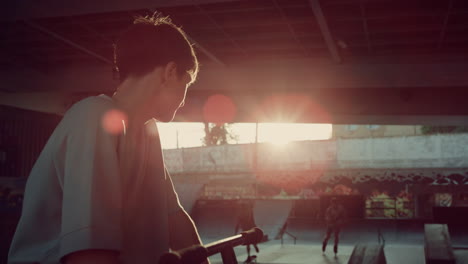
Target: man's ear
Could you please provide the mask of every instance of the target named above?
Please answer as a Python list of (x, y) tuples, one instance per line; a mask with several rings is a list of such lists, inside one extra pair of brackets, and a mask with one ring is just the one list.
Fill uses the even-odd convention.
[(165, 67), (164, 68), (164, 80), (169, 80), (177, 77), (177, 67), (176, 63), (171, 61), (172, 62), (167, 63)]

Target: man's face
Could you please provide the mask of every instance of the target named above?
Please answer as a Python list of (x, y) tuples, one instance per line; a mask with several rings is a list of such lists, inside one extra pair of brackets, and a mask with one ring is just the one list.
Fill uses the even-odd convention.
[[(184, 105), (187, 89), (191, 81), (191, 77), (188, 73), (184, 73), (181, 77), (177, 72), (174, 67), (174, 69), (165, 69), (165, 78), (162, 86), (161, 86), (157, 96), (159, 98), (154, 98), (157, 103), (154, 108), (154, 115), (157, 120), (164, 122), (168, 122), (172, 121), (178, 109)], [(166, 67), (171, 67), (170, 65)]]

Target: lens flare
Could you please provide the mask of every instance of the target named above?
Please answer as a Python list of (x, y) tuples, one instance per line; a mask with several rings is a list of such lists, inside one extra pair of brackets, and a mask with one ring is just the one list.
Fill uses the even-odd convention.
[(231, 98), (227, 96), (219, 94), (217, 94), (209, 97), (205, 103), (203, 107), (203, 113), (205, 121), (212, 123), (222, 124), (223, 123), (228, 123), (233, 122), (237, 112), (237, 108)]
[(121, 111), (114, 109), (112, 109), (105, 113), (102, 119), (102, 126), (104, 130), (111, 134), (117, 134), (124, 133), (125, 131), (125, 122), (127, 121), (127, 117), (126, 114)]

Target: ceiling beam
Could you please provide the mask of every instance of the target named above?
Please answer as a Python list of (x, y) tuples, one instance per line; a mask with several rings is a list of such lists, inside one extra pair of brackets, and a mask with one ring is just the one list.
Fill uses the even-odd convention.
[(222, 61), (215, 55), (204, 47), (198, 42), (191, 37), (191, 36), (187, 34), (187, 36), (190, 42), (194, 44), (194, 46), (204, 54), (210, 59), (218, 65), (221, 66), (225, 67), (227, 65)]
[[(404, 125), (464, 126), (468, 126), (468, 115), (462, 97), (466, 97), (467, 92), (459, 89), (440, 88), (422, 89), (417, 90), (413, 97), (405, 97), (400, 91), (388, 89), (383, 93), (377, 91), (371, 92), (367, 89), (357, 89), (352, 91), (353, 97), (346, 91), (332, 89), (315, 94), (305, 92), (292, 94), (298, 98), (304, 98), (303, 102), (311, 102), (311, 105), (304, 107), (304, 104), (288, 104), (282, 103), (266, 104), (268, 96), (257, 94), (236, 94), (229, 97), (237, 108), (235, 119), (229, 122), (277, 122), (310, 123), (357, 124)], [(8, 106), (40, 112), (62, 115), (73, 103), (82, 98), (99, 93), (68, 93), (57, 91), (47, 92), (19, 93), (8, 93), (0, 92), (0, 105)], [(194, 122), (210, 121), (204, 119), (203, 112), (204, 104), (211, 93), (193, 93), (189, 92), (186, 105), (178, 113), (175, 121)], [(278, 113), (282, 115), (282, 119), (277, 119)], [(280, 94), (286, 98), (288, 94)]]
[(112, 65), (114, 65), (112, 61), (99, 54), (88, 49), (70, 40), (48, 29), (30, 21), (25, 21), (26, 24), (35, 29), (60, 41), (72, 47), (93, 57), (107, 64)]
[[(401, 13), (393, 13), (389, 12), (388, 14), (382, 14), (376, 15), (368, 14), (367, 19), (368, 21), (377, 20), (388, 20), (397, 21), (401, 19), (410, 18), (417, 18), (421, 19), (421, 23), (428, 22), (423, 19), (436, 17), (444, 15), (439, 12), (408, 12), (408, 10), (401, 10)], [(333, 21), (339, 23), (349, 22), (356, 21), (360, 21), (362, 18), (355, 16), (342, 16), (340, 17), (334, 17)], [(467, 12), (460, 11), (461, 14), (466, 14)], [(365, 4), (365, 2), (367, 1), (363, 0)]]
[(241, 47), (223, 28), (223, 27), (219, 25), (215, 19), (211, 16), (199, 5), (198, 0), (196, 6), (196, 7), (202, 15), (203, 15), (208, 18), (211, 22), (225, 37), (225, 38), (231, 42), (233, 46), (234, 46), (241, 52), (245, 55), (247, 56), (250, 54), (247, 54), (246, 50)]
[(323, 36), (326, 43), (329, 51), (333, 59), (336, 63), (341, 63), (342, 60), (339, 54), (337, 46), (333, 38), (322, 10), (320, 5), (319, 0), (309, 0), (310, 5), (313, 11), (317, 24), (318, 24)]
[(288, 28), (288, 30), (290, 34), (294, 39), (298, 45), (303, 50), (305, 58), (306, 57), (308, 57), (310, 52), (309, 51), (302, 42), (301, 42), (296, 34), (294, 29), (289, 22), (283, 10), (278, 4), (276, 0), (273, 0), (273, 3), (276, 8), (280, 12), (282, 20), (284, 21)]
[[(150, 0), (135, 0), (131, 1), (125, 0), (109, 0), (93, 1), (71, 0), (64, 1), (62, 0), (44, 0), (39, 3), (33, 0), (23, 0), (21, 1), (7, 1), (3, 3), (0, 12), (2, 19), (7, 20), (26, 20), (49, 17), (53, 17), (74, 16), (92, 14), (117, 12), (121, 12), (141, 10), (152, 8), (156, 8), (182, 6), (193, 6), (194, 0), (162, 0), (158, 1)], [(229, 2), (233, 2), (237, 0), (197, 0), (197, 4), (203, 5), (204, 4)]]
[[(304, 91), (320, 89), (354, 89), (361, 88), (381, 90), (390, 89), (432, 87), (468, 87), (468, 76), (465, 71), (468, 67), (467, 62), (449, 63), (419, 63), (403, 64), (397, 62), (393, 64), (356, 62), (355, 64), (343, 64), (337, 65), (326, 60), (320, 62), (314, 58), (309, 60), (295, 60), (278, 64), (260, 64), (256, 65), (246, 62), (226, 68), (210, 64), (204, 66), (199, 75), (197, 82), (191, 86), (190, 90), (227, 92), (272, 91)], [(73, 92), (89, 92), (97, 90), (101, 92), (105, 90), (113, 91), (117, 82), (112, 79), (112, 73), (110, 67), (104, 64), (95, 66), (62, 68), (48, 71), (47, 75), (38, 74), (26, 69), (0, 72), (0, 77), (3, 81), (0, 90), (14, 91), (63, 90)]]
[[(225, 68), (208, 65), (200, 72), (199, 80), (189, 89), (186, 106), (177, 115), (178, 121), (203, 121), (203, 106), (209, 96), (220, 93), (231, 97), (237, 110), (234, 122), (253, 122), (282, 121), (303, 123), (368, 124), (432, 124), (436, 125), (461, 124), (466, 125), (468, 113), (465, 100), (468, 96), (468, 76), (466, 75), (467, 63), (415, 64), (360, 64), (350, 65), (327, 63), (302, 65), (295, 62), (291, 65), (251, 66), (247, 65)], [(14, 100), (0, 94), (0, 103), (8, 104), (17, 103), (16, 107), (52, 112), (63, 112), (63, 104), (68, 105), (69, 97), (61, 94), (84, 94), (112, 93), (117, 85), (107, 65), (96, 67), (86, 67), (51, 71), (45, 76), (30, 71), (0, 72), (2, 83), (1, 90), (23, 93), (34, 91), (45, 91), (55, 93), (53, 100), (48, 97), (21, 96)], [(273, 101), (270, 105), (267, 99), (273, 97)], [(279, 113), (284, 117), (277, 119)]]
[[(272, 11), (276, 10), (276, 6), (265, 6), (263, 7), (251, 7), (247, 8), (237, 7), (231, 7), (228, 9), (210, 10), (206, 10), (206, 12), (213, 15), (215, 14), (220, 15), (218, 14), (241, 13), (268, 11)], [(285, 6), (288, 8), (308, 8), (308, 4), (294, 3), (290, 3), (292, 4)], [(190, 16), (195, 15), (198, 13), (190, 12), (184, 12), (177, 15), (180, 16)]]
[[(381, 26), (378, 28), (374, 28), (373, 34), (378, 33), (401, 33), (422, 32), (435, 31), (440, 32), (441, 28), (441, 25), (406, 25), (405, 27), (395, 28), (396, 27), (389, 28), (387, 25), (387, 28)], [(275, 26), (286, 25), (284, 21), (276, 19), (274, 20), (268, 20), (246, 21), (241, 20), (232, 22), (228, 21), (223, 23), (223, 28), (228, 29), (233, 29), (249, 27), (255, 26), (256, 27), (271, 27)], [(311, 22), (310, 18), (287, 18), (290, 24), (305, 24)], [(340, 32), (340, 35), (362, 35), (362, 31), (360, 30), (355, 32)], [(467, 29), (468, 27), (464, 25), (456, 25), (451, 28), (462, 31)], [(206, 30), (212, 29), (212, 26), (201, 26), (196, 29), (201, 31)], [(361, 18), (355, 19), (361, 21)], [(304, 33), (307, 34), (313, 34), (312, 32), (310, 33)], [(346, 21), (341, 22), (346, 24)], [(367, 16), (367, 22), (369, 19)], [(335, 19), (334, 22), (338, 22)]]

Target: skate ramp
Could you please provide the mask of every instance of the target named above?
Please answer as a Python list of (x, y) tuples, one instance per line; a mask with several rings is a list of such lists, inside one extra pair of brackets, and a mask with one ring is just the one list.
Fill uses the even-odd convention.
[(191, 216), (195, 223), (199, 233), (204, 243), (207, 243), (234, 235), (237, 218), (237, 204), (231, 201), (198, 201), (192, 211)]
[(268, 235), (268, 240), (276, 239), (283, 225), (285, 224), (292, 209), (293, 201), (289, 200), (256, 200), (254, 206), (254, 218), (257, 226), (262, 229), (265, 235)]
[[(234, 200), (219, 200), (217, 201), (198, 201), (192, 211), (191, 216), (195, 223), (199, 233), (205, 243), (235, 235), (235, 229), (238, 218), (239, 208), (239, 204)], [(293, 201), (281, 200), (258, 200), (254, 202), (253, 211), (256, 225), (263, 230), (264, 234), (271, 240), (276, 238), (282, 227), (286, 222), (292, 208)]]
[(203, 184), (181, 183), (174, 182), (174, 187), (178, 196), (180, 204), (184, 207), (185, 211), (189, 213), (190, 214), (194, 206), (203, 187)]

